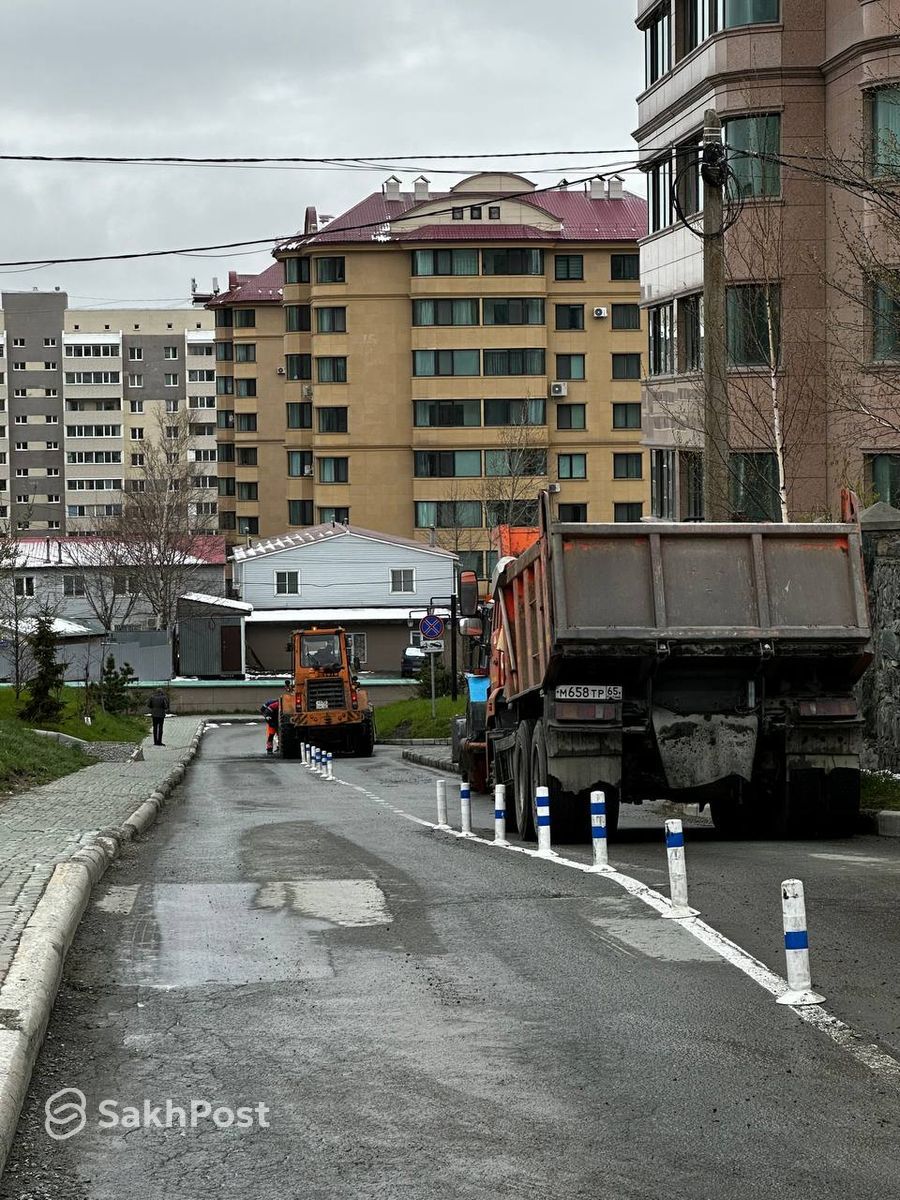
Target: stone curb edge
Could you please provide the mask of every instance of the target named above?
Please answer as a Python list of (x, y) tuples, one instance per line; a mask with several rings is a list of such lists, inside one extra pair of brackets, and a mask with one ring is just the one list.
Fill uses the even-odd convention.
[(0, 989), (0, 1177), (13, 1141), (35, 1063), (42, 1046), (68, 952), (95, 885), (123, 847), (154, 823), (170, 792), (180, 783), (204, 733), (205, 722), (200, 721), (182, 759), (176, 762), (148, 798), (128, 817), (121, 827), (99, 831), (90, 842), (76, 851), (68, 861), (57, 865), (35, 909), (22, 932), (9, 972)]
[(448, 759), (444, 759), (437, 756), (410, 750), (402, 750), (402, 759), (411, 763), (453, 775), (458, 777), (459, 773), (457, 766)]

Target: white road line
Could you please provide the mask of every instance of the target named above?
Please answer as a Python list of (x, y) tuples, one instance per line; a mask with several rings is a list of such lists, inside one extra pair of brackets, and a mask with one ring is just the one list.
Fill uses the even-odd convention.
[[(862, 1065), (884, 1077), (900, 1082), (900, 1062), (873, 1043), (868, 1043), (845, 1023), (828, 1012), (822, 1005), (789, 1008), (797, 1017), (826, 1035), (838, 1046)], [(678, 924), (718, 955), (776, 998), (788, 990), (787, 982), (764, 964), (698, 917), (676, 919)], [(465, 835), (454, 829), (438, 829), (436, 823), (415, 816), (391, 804), (366, 788), (335, 777), (335, 781), (354, 790), (386, 808), (397, 816), (428, 829), (500, 851), (517, 853), (587, 874), (595, 874), (589, 864), (561, 857), (548, 860), (539, 855), (537, 849), (512, 844), (500, 845), (477, 835)], [(599, 876), (616, 884), (629, 894), (660, 914), (669, 911), (669, 899), (635, 878), (611, 869)]]

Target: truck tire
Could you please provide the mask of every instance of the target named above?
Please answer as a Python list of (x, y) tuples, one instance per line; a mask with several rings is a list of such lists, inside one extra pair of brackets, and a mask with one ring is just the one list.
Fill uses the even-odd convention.
[(279, 744), (280, 754), (283, 759), (292, 760), (299, 757), (300, 749), (300, 741), (296, 729), (289, 723), (282, 723), (279, 729)]
[(542, 723), (538, 722), (534, 728), (532, 737), (531, 778), (532, 808), (536, 820), (536, 804), (535, 793), (538, 786), (547, 787), (549, 792), (550, 820), (551, 837), (558, 841), (569, 841), (586, 838), (589, 827), (589, 809), (574, 797), (570, 797), (567, 804), (559, 784), (550, 777), (545, 733)]
[(354, 754), (358, 757), (369, 757), (373, 755), (376, 737), (374, 720), (370, 713), (364, 720), (356, 737)]
[(533, 722), (524, 720), (517, 727), (514, 751), (513, 765), (514, 808), (517, 829), (522, 839), (535, 840), (536, 836), (534, 819), (533, 792), (531, 777), (531, 761)]
[(838, 768), (827, 773), (825, 784), (826, 801), (824, 831), (828, 835), (834, 837), (848, 837), (854, 834), (858, 824), (860, 809), (860, 774), (858, 769)]

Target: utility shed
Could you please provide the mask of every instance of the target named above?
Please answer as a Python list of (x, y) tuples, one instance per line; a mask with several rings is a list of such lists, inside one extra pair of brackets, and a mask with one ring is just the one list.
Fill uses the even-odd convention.
[(245, 673), (244, 638), (244, 621), (253, 610), (252, 604), (225, 598), (197, 593), (187, 593), (178, 599), (178, 672), (180, 676), (207, 679), (243, 678)]

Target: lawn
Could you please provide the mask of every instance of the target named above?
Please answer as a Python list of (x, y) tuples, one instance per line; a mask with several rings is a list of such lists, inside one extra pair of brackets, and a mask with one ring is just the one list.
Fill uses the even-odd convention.
[[(83, 689), (63, 688), (64, 713), (58, 723), (40, 725), (39, 727), (61, 732), (89, 741), (138, 741), (144, 738), (149, 730), (149, 723), (144, 716), (108, 714), (95, 706), (92, 711), (92, 725), (86, 725), (82, 718), (84, 695)], [(25, 693), (21, 701), (17, 701), (12, 687), (0, 687), (0, 721), (9, 722), (17, 720), (19, 710), (24, 703)]]
[(900, 777), (888, 771), (882, 772), (863, 772), (861, 784), (861, 808), (873, 810), (900, 809)]
[(78, 770), (96, 761), (85, 754), (80, 748), (58, 744), (54, 739), (42, 737), (16, 719), (0, 721), (0, 793), (20, 791), (50, 781)]
[(450, 726), (453, 717), (465, 711), (465, 696), (460, 696), (455, 702), (449, 695), (436, 698), (436, 717), (432, 719), (430, 699), (405, 699), (376, 709), (375, 717), (378, 736), (380, 740), (392, 738), (449, 738), (451, 734)]

